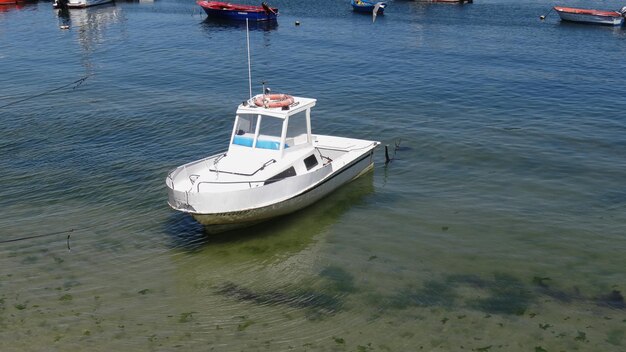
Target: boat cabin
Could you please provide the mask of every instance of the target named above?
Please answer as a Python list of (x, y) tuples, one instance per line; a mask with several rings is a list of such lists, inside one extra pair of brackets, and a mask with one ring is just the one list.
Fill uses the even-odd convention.
[(239, 105), (237, 112), (228, 150), (228, 154), (239, 154), (270, 155), (276, 159), (282, 159), (287, 154), (293, 151), (312, 146), (311, 117), (311, 108), (315, 106), (316, 100), (308, 98), (294, 97), (292, 104), (284, 107), (269, 107), (259, 106), (254, 103), (254, 98)]

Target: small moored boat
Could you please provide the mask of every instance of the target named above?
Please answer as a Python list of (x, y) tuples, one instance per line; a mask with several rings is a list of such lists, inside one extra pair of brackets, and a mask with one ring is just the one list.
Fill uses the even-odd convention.
[(226, 2), (201, 0), (196, 3), (202, 7), (207, 14), (207, 16), (219, 18), (235, 20), (266, 21), (271, 21), (276, 20), (278, 13), (278, 8), (270, 7), (264, 1), (260, 6), (250, 5), (233, 4)]
[(168, 203), (173, 209), (190, 214), (209, 231), (216, 232), (252, 224), (292, 212), (312, 204), (342, 185), (358, 177), (373, 168), (373, 151), (380, 143), (376, 141), (311, 134), (311, 110), (316, 104), (316, 99), (279, 94), (261, 94), (238, 105), (227, 151), (177, 167), (168, 174), (166, 181), (168, 192)]
[(363, 12), (370, 13), (383, 14), (387, 4), (386, 2), (378, 2), (370, 0), (351, 0), (351, 6), (355, 12)]
[(21, 0), (0, 0), (0, 13), (4, 12), (8, 12), (14, 9), (21, 9), (28, 5)]
[(113, 2), (113, 0), (53, 0), (53, 8), (82, 8), (94, 6)]
[(623, 24), (624, 20), (624, 16), (626, 13), (626, 6), (619, 11), (609, 11), (589, 9), (575, 8), (556, 6), (552, 7), (558, 14), (562, 21), (566, 21), (586, 23), (590, 23), (610, 25), (619, 26)]

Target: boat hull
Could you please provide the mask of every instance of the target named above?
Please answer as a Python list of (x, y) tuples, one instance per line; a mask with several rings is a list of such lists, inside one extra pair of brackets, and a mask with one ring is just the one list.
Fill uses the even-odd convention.
[(208, 214), (196, 213), (191, 213), (195, 220), (206, 226), (209, 231), (213, 232), (222, 231), (248, 226), (277, 217), (291, 213), (306, 207), (318, 201), (328, 195), (334, 190), (373, 169), (373, 149), (368, 152), (336, 172), (330, 175), (318, 184), (286, 200), (277, 203), (262, 207), (232, 212)]
[(624, 17), (617, 12), (609, 11), (603, 11), (572, 8), (554, 7), (555, 10), (560, 17), (562, 21), (597, 24), (617, 26), (623, 25)]
[(276, 20), (276, 15), (272, 14), (269, 15), (264, 13), (256, 12), (234, 11), (229, 11), (206, 9), (204, 9), (208, 16), (216, 18), (226, 19), (231, 20), (245, 21), (247, 19), (253, 21), (271, 21)]
[[(374, 9), (376, 3), (366, 2), (363, 1), (359, 2), (352, 0), (351, 2), (352, 8), (353, 6), (353, 11), (358, 12), (367, 13), (372, 14)], [(384, 4), (378, 8), (377, 15), (384, 14), (384, 10), (387, 3), (383, 3)]]
[[(288, 164), (299, 168), (299, 161), (294, 164), (290, 161), (273, 169), (272, 164), (265, 163), (262, 169), (267, 169), (265, 176), (257, 176), (257, 172), (234, 175), (229, 171), (228, 160), (224, 166), (221, 160), (225, 160), (227, 153), (221, 153), (177, 167), (169, 173), (166, 182), (168, 189), (168, 203), (173, 209), (187, 213), (200, 223), (206, 226), (208, 232), (219, 232), (225, 229), (241, 227), (291, 213), (308, 206), (326, 196), (339, 187), (362, 175), (373, 167), (373, 154), (380, 142), (332, 136), (314, 135), (313, 147), (304, 147), (298, 154), (308, 155), (316, 153), (326, 162), (320, 167), (312, 167), (310, 172), (304, 172), (303, 168), (295, 175), (283, 177), (271, 183), (268, 177)], [(211, 168), (221, 164), (221, 172)]]
[(197, 4), (201, 6), (205, 12), (209, 17), (216, 18), (239, 21), (244, 21), (246, 20), (259, 22), (264, 21), (274, 21), (277, 19), (278, 11), (275, 7), (271, 11), (267, 11), (260, 6), (236, 5), (232, 5), (224, 2), (224, 6), (219, 6), (220, 3), (216, 2), (202, 1), (198, 1)]

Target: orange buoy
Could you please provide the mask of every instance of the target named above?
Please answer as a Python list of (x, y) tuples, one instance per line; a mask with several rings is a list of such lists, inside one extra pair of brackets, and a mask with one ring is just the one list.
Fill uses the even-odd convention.
[(292, 96), (285, 94), (267, 94), (263, 95), (260, 95), (255, 98), (255, 105), (260, 107), (271, 108), (278, 108), (287, 107), (294, 103), (294, 99)]

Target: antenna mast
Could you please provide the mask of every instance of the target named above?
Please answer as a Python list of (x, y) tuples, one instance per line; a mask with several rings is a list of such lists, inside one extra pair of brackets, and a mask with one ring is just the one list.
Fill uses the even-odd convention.
[(248, 26), (248, 18), (246, 18), (246, 33), (247, 45), (248, 65), (249, 87), (249, 94), (251, 100), (252, 98), (252, 92), (251, 73), (251, 69), (250, 50), (249, 31)]

